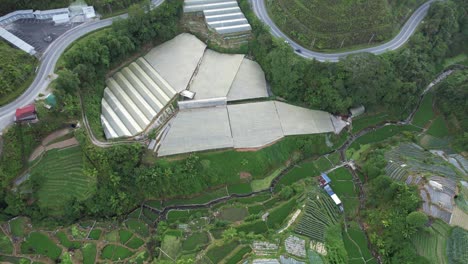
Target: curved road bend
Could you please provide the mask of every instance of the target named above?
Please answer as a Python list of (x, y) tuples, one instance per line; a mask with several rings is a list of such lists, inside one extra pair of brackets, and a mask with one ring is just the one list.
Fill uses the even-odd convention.
[(306, 58), (311, 58), (321, 61), (337, 62), (341, 58), (345, 57), (350, 54), (365, 52), (376, 54), (381, 54), (385, 52), (397, 49), (406, 43), (406, 42), (414, 32), (426, 15), (431, 4), (438, 0), (429, 0), (418, 8), (412, 15), (404, 25), (396, 37), (386, 43), (374, 47), (338, 53), (324, 53), (312, 51), (305, 48), (291, 39), (278, 28), (269, 16), (267, 10), (265, 3), (265, 0), (249, 0), (254, 12), (263, 23), (269, 27), (273, 36), (287, 40), (292, 48), (295, 50), (300, 50), (300, 53), (296, 51), (296, 54)]
[[(114, 20), (128, 18), (127, 13), (119, 16), (114, 17), (98, 21), (84, 23), (64, 33), (51, 44), (41, 58), (40, 65), (34, 80), (27, 90), (20, 96), (12, 102), (0, 108), (0, 132), (12, 123), (15, 112), (16, 109), (29, 104), (42, 92), (44, 92), (52, 80), (50, 77), (54, 74), (55, 65), (62, 54), (69, 45), (81, 37), (91, 32), (111, 25)], [(152, 0), (153, 8), (158, 6), (165, 0)]]

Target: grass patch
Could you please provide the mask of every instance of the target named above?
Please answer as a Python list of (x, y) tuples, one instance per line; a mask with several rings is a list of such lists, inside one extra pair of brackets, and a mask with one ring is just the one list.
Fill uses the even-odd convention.
[(25, 264), (30, 263), (32, 262), (27, 258), (17, 257), (10, 256), (6, 256), (0, 255), (0, 262), (3, 263), (21, 264)]
[(249, 246), (243, 246), (233, 255), (226, 261), (226, 264), (236, 264), (240, 262), (244, 257), (244, 256), (252, 251), (251, 247)]
[(198, 232), (192, 234), (183, 241), (182, 246), (182, 250), (187, 251), (191, 251), (199, 249), (203, 246), (209, 243), (209, 238), (206, 232)]
[(386, 139), (401, 133), (405, 131), (411, 132), (420, 131), (421, 129), (411, 125), (398, 126), (396, 125), (389, 125), (381, 128), (377, 130), (370, 132), (363, 136), (359, 138), (351, 144), (350, 148), (357, 149), (359, 149), (361, 144), (362, 145), (378, 142)]
[(230, 242), (226, 242), (221, 245), (214, 246), (209, 249), (206, 254), (208, 258), (213, 262), (211, 263), (218, 263), (222, 260), (228, 255), (238, 246), (238, 242), (236, 241), (228, 241)]
[(80, 146), (70, 148), (49, 150), (45, 154), (38, 164), (31, 169), (31, 176), (39, 185), (37, 193), (38, 203), (39, 207), (44, 210), (48, 210), (50, 215), (63, 215), (66, 207), (75, 199), (79, 201), (85, 200), (95, 192), (96, 186), (96, 177), (88, 176), (83, 173), (83, 156)]
[(101, 235), (102, 231), (101, 229), (94, 229), (90, 232), (89, 237), (89, 238), (95, 240), (99, 240), (99, 239)]
[(141, 247), (144, 243), (144, 242), (141, 238), (135, 237), (133, 237), (127, 244), (126, 246), (133, 249), (137, 249)]
[(6, 254), (12, 254), (13, 252), (13, 245), (10, 240), (8, 236), (5, 235), (1, 229), (0, 230), (0, 255), (1, 253)]
[(424, 127), (427, 123), (430, 120), (434, 118), (435, 114), (432, 107), (433, 103), (433, 93), (427, 93), (424, 97), (419, 107), (419, 108), (415, 114), (412, 121), (413, 124), (420, 127)]
[(246, 208), (232, 207), (227, 207), (220, 210), (218, 218), (222, 220), (230, 221), (232, 222), (241, 221), (246, 217), (248, 216), (248, 211)]
[(369, 115), (365, 114), (353, 119), (352, 126), (352, 133), (356, 133), (368, 127), (374, 126), (382, 123), (388, 120), (389, 118), (388, 114), (384, 113), (378, 113), (373, 115)]
[(36, 232), (31, 232), (24, 242), (21, 245), (21, 252), (24, 254), (37, 254), (42, 255), (48, 257), (53, 260), (58, 260), (63, 250), (55, 244), (48, 236), (42, 233)]
[(273, 228), (278, 229), (283, 223), (290, 213), (295, 209), (296, 205), (296, 198), (292, 198), (287, 202), (284, 203), (270, 211), (268, 216), (267, 223), (269, 228)]
[(106, 245), (103, 249), (101, 253), (101, 256), (105, 259), (109, 259), (115, 261), (117, 261), (125, 259), (133, 255), (133, 252), (126, 248), (120, 246), (114, 245)]
[(181, 222), (188, 220), (190, 216), (191, 215), (190, 210), (172, 210), (168, 212), (167, 216), (167, 220), (171, 222), (179, 221), (183, 221)]
[(262, 220), (261, 219), (259, 220), (243, 224), (237, 227), (238, 232), (244, 232), (247, 234), (253, 232), (251, 233), (258, 234), (262, 234), (268, 231), (268, 227), (266, 223)]
[(68, 249), (77, 249), (81, 247), (81, 243), (78, 241), (70, 241), (66, 233), (62, 231), (60, 231), (56, 233), (56, 235), (62, 245)]
[(441, 138), (445, 137), (449, 135), (448, 129), (444, 119), (442, 115), (439, 115), (432, 123), (428, 130), (427, 129), (427, 134), (431, 135), (435, 137)]
[(130, 219), (125, 222), (125, 223), (128, 228), (133, 232), (138, 234), (143, 237), (147, 237), (149, 235), (149, 231), (147, 225), (144, 223), (140, 221), (134, 219)]
[(284, 168), (285, 167), (281, 167), (274, 171), (273, 173), (266, 177), (262, 179), (258, 179), (251, 182), (251, 186), (253, 191), (259, 191), (267, 189), (271, 186), (271, 183), (273, 180), (275, 178), (281, 173)]
[(319, 172), (323, 172), (329, 169), (333, 166), (332, 163), (325, 157), (323, 156), (318, 159), (314, 161), (314, 163)]
[[(165, 254), (161, 254), (164, 260), (165, 259), (176, 259), (178, 254), (179, 254), (181, 246), (181, 242), (179, 238), (175, 236), (169, 235), (165, 235), (162, 242), (162, 246), (161, 247)], [(168, 258), (167, 254), (168, 255), (170, 256)]]
[(230, 185), (228, 187), (228, 193), (231, 194), (235, 193), (236, 194), (243, 194), (252, 192), (252, 188), (250, 184), (251, 183), (242, 183), (238, 184)]
[(253, 196), (241, 198), (234, 199), (233, 201), (234, 201), (237, 203), (250, 205), (253, 204), (263, 202), (271, 198), (271, 195), (266, 193), (262, 193), (264, 194), (258, 194)]
[(312, 161), (306, 161), (308, 162), (303, 162), (297, 165), (291, 170), (284, 175), (279, 181), (276, 188), (283, 186), (287, 186), (291, 184), (307, 177), (311, 177), (319, 175), (319, 171), (318, 171), (314, 162)]
[(119, 230), (119, 234), (120, 242), (121, 244), (125, 244), (133, 235), (133, 233), (127, 230)]
[(252, 215), (257, 214), (265, 210), (265, 207), (264, 206), (260, 204), (261, 205), (256, 205), (250, 206), (247, 208), (249, 213), (250, 214)]
[(26, 223), (27, 223), (27, 219), (23, 217), (18, 217), (14, 219), (10, 221), (9, 220), (10, 229), (13, 236), (18, 237), (23, 237), (25, 233)]
[(118, 242), (119, 240), (119, 232), (118, 230), (114, 230), (110, 232), (105, 235), (105, 240), (111, 242)]
[(95, 262), (97, 252), (96, 245), (93, 243), (85, 243), (82, 248), (83, 259), (83, 263), (86, 264), (94, 264)]
[(350, 227), (347, 228), (347, 233), (343, 228), (343, 234), (342, 234), (344, 245), (348, 253), (349, 263), (366, 263), (366, 260), (372, 259), (373, 257), (368, 247), (367, 239), (365, 235), (356, 222), (349, 222)]
[(219, 188), (219, 189), (211, 191), (206, 192), (201, 195), (192, 198), (182, 199), (175, 199), (167, 201), (164, 202), (164, 206), (177, 205), (198, 204), (203, 204), (213, 200), (221, 197), (228, 196), (228, 194), (226, 190), (226, 188)]

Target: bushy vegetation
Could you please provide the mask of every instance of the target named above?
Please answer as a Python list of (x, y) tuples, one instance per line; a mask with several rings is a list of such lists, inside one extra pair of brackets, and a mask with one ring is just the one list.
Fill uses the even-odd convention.
[(405, 21), (416, 7), (423, 2), (422, 0), (410, 1), (389, 1), (385, 0), (363, 1), (356, 0), (350, 1), (331, 1), (305, 0), (287, 1), (289, 0), (278, 0), (274, 1), (267, 1), (269, 12), (277, 25), (287, 34), (305, 47), (318, 50), (335, 49), (361, 44), (376, 43), (392, 38), (398, 32)]
[(37, 62), (36, 58), (28, 54), (21, 50), (11, 47), (1, 39), (0, 44), (0, 106), (10, 102), (20, 95), (29, 85), (32, 81), (34, 75)]
[[(468, 116), (468, 70), (464, 70), (459, 72), (456, 72), (439, 85), (436, 90), (436, 104), (443, 114), (444, 117), (447, 122), (449, 129), (455, 137), (452, 144), (455, 149), (461, 151), (465, 151), (468, 147), (468, 123), (467, 114)], [(434, 129), (435, 135), (444, 135), (446, 132), (441, 132), (440, 134)], [(444, 122), (442, 120), (438, 122)]]
[(2, 0), (0, 10), (0, 17), (8, 13), (16, 10), (27, 9), (43, 10), (57, 8), (61, 8), (66, 7), (70, 4), (71, 0)]
[[(465, 23), (466, 3), (460, 0), (437, 2), (432, 4), (424, 23), (411, 39), (404, 49), (378, 56), (367, 54), (351, 55), (337, 63), (321, 63), (304, 59), (296, 55), (290, 47), (281, 40), (276, 40), (271, 37), (268, 29), (260, 23), (251, 10), (247, 0), (241, 0), (241, 7), (253, 26), (254, 37), (250, 46), (250, 52), (260, 64), (265, 71), (267, 79), (271, 82), (273, 92), (277, 95), (306, 106), (326, 110), (332, 112), (346, 113), (349, 107), (363, 104), (368, 111), (386, 111), (389, 115), (389, 119), (401, 118), (407, 115), (417, 102), (421, 92), (437, 72), (437, 66), (443, 61), (446, 56), (453, 56), (463, 51), (461, 43), (466, 42), (466, 36), (462, 30)], [(311, 12), (303, 12), (307, 16)], [(328, 5), (333, 5), (322, 1)]]

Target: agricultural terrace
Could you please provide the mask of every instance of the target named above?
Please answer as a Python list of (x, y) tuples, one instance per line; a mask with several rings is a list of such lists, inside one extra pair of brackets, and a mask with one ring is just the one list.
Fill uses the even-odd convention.
[[(133, 263), (143, 263), (148, 259), (149, 255), (144, 245), (148, 242), (149, 236), (140, 230), (144, 229), (148, 230), (149, 226), (145, 223), (135, 218), (131, 218), (127, 219), (126, 224), (119, 224), (116, 222), (108, 222), (86, 221), (63, 228), (55, 229), (51, 229), (40, 227), (41, 231), (35, 231), (38, 227), (34, 226), (31, 229), (31, 222), (25, 218), (17, 218), (6, 223), (0, 223), (0, 225), (5, 232), (0, 232), (0, 261), (21, 263), (13, 260), (25, 259), (25, 263), (30, 263), (34, 260), (44, 263), (48, 263), (60, 261), (66, 263), (80, 263), (91, 264), (99, 262), (116, 261), (127, 261)], [(18, 236), (18, 229), (21, 229), (21, 237)], [(13, 247), (17, 248), (16, 254), (12, 251)]]
[(83, 171), (83, 155), (80, 146), (61, 149), (54, 149), (46, 152), (42, 158), (37, 163), (32, 165), (31, 170), (31, 181), (38, 184), (37, 194), (38, 204), (40, 208), (48, 210), (55, 215), (63, 215), (66, 206), (75, 200), (80, 201), (84, 200), (92, 195), (95, 191), (96, 179), (95, 175), (89, 175)]
[(442, 264), (449, 263), (455, 263), (453, 262), (448, 262), (447, 257), (448, 247), (447, 242), (449, 238), (450, 232), (450, 226), (440, 220), (436, 220), (427, 230), (419, 230), (412, 238), (412, 242), (415, 247), (419, 255), (426, 257), (429, 261), (430, 260), (434, 261), (431, 263), (438, 263)]
[(415, 8), (424, 2), (423, 0), (413, 1), (389, 1), (385, 0), (363, 1), (354, 0), (352, 1), (333, 1), (299, 0), (294, 1), (284, 0), (278, 0), (274, 1), (266, 1), (268, 10), (273, 20), (282, 31), (306, 48), (325, 51), (328, 50), (352, 47), (370, 43), (379, 43), (389, 39), (396, 34)]

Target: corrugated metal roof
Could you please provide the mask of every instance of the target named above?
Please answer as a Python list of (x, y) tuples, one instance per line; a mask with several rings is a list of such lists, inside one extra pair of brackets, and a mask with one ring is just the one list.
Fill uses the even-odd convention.
[(4, 29), (0, 27), (0, 37), (1, 37), (15, 46), (24, 51), (32, 55), (34, 55), (36, 52), (34, 48), (30, 45), (17, 37), (11, 33)]
[(38, 10), (34, 11), (34, 14), (37, 15), (49, 15), (65, 13), (69, 14), (69, 9), (67, 8), (60, 8), (58, 9), (42, 10)]
[(334, 195), (331, 195), (331, 197), (335, 203), (336, 205), (340, 205), (341, 203), (341, 201), (336, 194), (332, 194)]

